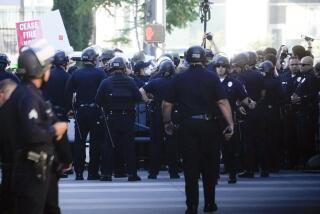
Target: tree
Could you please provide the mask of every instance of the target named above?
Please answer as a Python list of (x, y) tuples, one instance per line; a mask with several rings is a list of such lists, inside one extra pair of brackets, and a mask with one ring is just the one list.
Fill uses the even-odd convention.
[(74, 0), (70, 1), (62, 0), (54, 0), (54, 4), (52, 10), (59, 9), (64, 23), (69, 40), (71, 46), (76, 50), (81, 50), (88, 46), (92, 34), (93, 24), (93, 14), (91, 10), (86, 13), (81, 13), (80, 9), (84, 1), (82, 0)]
[[(94, 8), (95, 9), (102, 7), (108, 11), (111, 16), (112, 14), (110, 8), (117, 6), (123, 6), (127, 5), (131, 6), (133, 15), (133, 20), (130, 26), (124, 29), (120, 29), (121, 33), (119, 37), (114, 38), (109, 41), (115, 44), (120, 43), (129, 43), (130, 41), (128, 35), (131, 30), (135, 30), (136, 39), (139, 47), (140, 45), (139, 33), (139, 28), (142, 28), (145, 22), (145, 12), (144, 14), (145, 0), (88, 0), (86, 1), (82, 1), (82, 3), (78, 10), (79, 14), (86, 14)], [(166, 29), (169, 34), (175, 27), (180, 28), (186, 27), (187, 23), (195, 20), (198, 16), (198, 12), (199, 0), (167, 0), (167, 4), (166, 11), (167, 11), (166, 18)]]
[(167, 0), (167, 5), (166, 10), (167, 8), (166, 21), (166, 29), (170, 34), (175, 27), (179, 28), (183, 28), (186, 27), (187, 23), (193, 21), (198, 17), (198, 13), (197, 11), (199, 4), (199, 0)]

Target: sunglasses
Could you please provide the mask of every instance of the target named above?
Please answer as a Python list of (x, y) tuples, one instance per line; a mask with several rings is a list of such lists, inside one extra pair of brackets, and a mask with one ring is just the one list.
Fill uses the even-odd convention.
[(290, 64), (290, 66), (298, 66), (300, 64)]
[(303, 67), (306, 66), (310, 66), (310, 64), (308, 64), (300, 63), (299, 65)]
[(216, 66), (217, 68), (221, 67), (226, 68), (228, 67), (228, 65), (220, 63), (217, 63)]

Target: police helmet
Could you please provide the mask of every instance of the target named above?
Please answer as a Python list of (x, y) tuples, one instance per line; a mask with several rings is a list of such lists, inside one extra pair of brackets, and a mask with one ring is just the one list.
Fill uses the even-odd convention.
[(180, 58), (179, 53), (173, 52), (175, 53), (172, 53), (173, 58), (173, 62), (176, 67), (180, 64)]
[(47, 68), (49, 68), (51, 64), (53, 59), (54, 51), (53, 47), (49, 45), (46, 41), (42, 39), (43, 40), (39, 40), (32, 42), (27, 46), (23, 46), (20, 50), (20, 54), (18, 58), (18, 67), (17, 72), (24, 76), (36, 78), (42, 77), (45, 72)]
[(117, 70), (126, 71), (127, 67), (126, 65), (126, 61), (123, 57), (117, 56), (113, 58), (108, 62), (109, 66), (111, 72)]
[(67, 56), (66, 55), (64, 51), (60, 50), (56, 52), (53, 59), (53, 64), (58, 65), (66, 65), (69, 61), (69, 57)]
[(83, 60), (81, 61), (88, 62), (93, 62), (97, 59), (98, 55), (98, 54), (94, 48), (90, 47), (85, 49), (84, 49), (82, 53), (81, 59)]
[(133, 67), (134, 74), (135, 73), (139, 73), (141, 69), (143, 69), (147, 67), (152, 63), (149, 62), (139, 61), (135, 63)]
[(206, 58), (213, 58), (214, 56), (214, 54), (212, 50), (210, 49), (205, 49), (205, 54)]
[(273, 71), (275, 67), (274, 66), (272, 62), (268, 60), (267, 60), (263, 62), (259, 65), (259, 70), (263, 73), (269, 73)]
[(175, 70), (175, 66), (173, 62), (174, 61), (168, 60), (164, 61), (159, 65), (159, 72), (162, 76), (167, 77), (172, 75), (173, 73), (174, 75)]
[(115, 55), (115, 51), (112, 49), (107, 49), (103, 51), (100, 57), (100, 60), (103, 61), (108, 61), (114, 57)]
[(186, 53), (186, 58), (187, 62), (191, 64), (194, 63), (201, 63), (205, 62), (205, 50), (200, 46), (193, 46), (189, 48)]
[(171, 59), (169, 60), (173, 60), (173, 55), (170, 53), (166, 53), (161, 56), (165, 56), (169, 58)]
[(228, 58), (225, 56), (219, 55), (215, 58), (214, 59), (214, 67), (217, 67), (222, 66), (228, 68), (230, 67), (230, 63)]
[(248, 51), (247, 53), (248, 59), (248, 65), (252, 66), (255, 65), (256, 65), (258, 56), (257, 57), (257, 53), (252, 51)]
[(2, 64), (6, 64), (6, 65), (10, 64), (10, 61), (7, 55), (5, 54), (0, 53), (0, 63)]
[(241, 53), (236, 55), (232, 58), (231, 63), (231, 65), (236, 66), (238, 66), (242, 68), (246, 65), (247, 65), (249, 61), (248, 57), (245, 53)]

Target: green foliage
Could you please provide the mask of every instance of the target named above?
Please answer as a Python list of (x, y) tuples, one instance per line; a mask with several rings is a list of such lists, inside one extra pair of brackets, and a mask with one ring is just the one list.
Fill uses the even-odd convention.
[(166, 28), (166, 30), (170, 33), (171, 33), (174, 27), (181, 28), (186, 27), (187, 23), (195, 20), (198, 16), (198, 12), (197, 12), (199, 4), (199, 0), (167, 0)]
[(92, 8), (84, 13), (80, 15), (79, 11), (82, 6), (84, 2), (90, 2), (92, 1), (76, 0), (54, 0), (53, 10), (59, 9), (66, 29), (70, 44), (75, 50), (81, 50), (88, 46), (91, 36), (93, 27), (93, 23)]

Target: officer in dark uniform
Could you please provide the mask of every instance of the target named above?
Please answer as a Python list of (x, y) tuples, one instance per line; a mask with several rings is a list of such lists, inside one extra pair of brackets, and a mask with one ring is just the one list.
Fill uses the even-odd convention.
[(4, 80), (0, 81), (0, 117), (1, 121), (0, 126), (0, 149), (1, 173), (0, 200), (0, 213), (14, 213), (14, 194), (12, 188), (12, 177), (14, 157), (14, 143), (10, 137), (15, 136), (15, 127), (14, 125), (16, 121), (12, 118), (5, 120), (8, 115), (12, 116), (15, 112), (11, 105), (7, 103), (11, 95), (16, 88), (18, 84), (9, 78)]
[(98, 173), (100, 161), (100, 147), (104, 140), (103, 127), (101, 123), (100, 112), (95, 103), (95, 96), (99, 85), (106, 75), (102, 70), (95, 68), (98, 60), (98, 53), (92, 48), (87, 48), (82, 53), (82, 60), (84, 64), (82, 68), (73, 73), (67, 84), (67, 90), (69, 101), (72, 100), (74, 113), (76, 121), (75, 126), (74, 164), (74, 169), (76, 173), (76, 180), (83, 180), (83, 173), (85, 165), (85, 146), (88, 134), (90, 133), (90, 152), (89, 150), (90, 159), (88, 171), (88, 180), (97, 180), (100, 178)]
[(124, 58), (120, 57), (115, 57), (109, 62), (112, 75), (103, 81), (99, 86), (96, 97), (96, 102), (103, 110), (105, 117), (105, 125), (110, 127), (110, 135), (102, 147), (102, 163), (101, 170), (102, 172), (101, 181), (111, 181), (114, 163), (114, 151), (119, 146), (124, 149), (126, 159), (128, 175), (128, 181), (138, 181), (142, 179), (137, 174), (136, 160), (134, 138), (135, 103), (139, 102), (141, 99), (141, 95), (132, 78), (128, 77), (126, 74), (127, 66)]
[(181, 177), (178, 174), (177, 147), (177, 140), (171, 135), (165, 135), (162, 124), (163, 124), (162, 111), (161, 105), (167, 91), (171, 80), (173, 78), (175, 71), (175, 66), (171, 60), (166, 60), (161, 63), (159, 67), (159, 73), (161, 73), (161, 77), (154, 79), (150, 81), (140, 89), (141, 94), (142, 93), (144, 101), (149, 102), (147, 95), (147, 93), (152, 95), (153, 99), (150, 104), (151, 110), (151, 140), (149, 160), (149, 179), (156, 179), (159, 172), (164, 155), (167, 154), (169, 169), (170, 179), (176, 179)]
[(186, 55), (186, 59), (190, 65), (189, 69), (173, 78), (166, 96), (163, 103), (163, 113), (164, 127), (167, 134), (172, 134), (174, 125), (171, 120), (171, 115), (174, 103), (178, 104), (181, 117), (180, 129), (181, 135), (181, 146), (184, 169), (186, 198), (187, 209), (186, 214), (197, 213), (199, 198), (198, 178), (201, 172), (203, 182), (205, 203), (204, 212), (211, 212), (217, 210), (215, 199), (215, 187), (219, 173), (219, 143), (216, 141), (218, 136), (218, 125), (213, 112), (217, 104), (227, 121), (228, 125), (224, 131), (229, 139), (233, 133), (233, 121), (230, 106), (225, 93), (219, 79), (216, 75), (209, 72), (204, 68), (205, 58), (205, 50), (199, 46), (193, 46), (188, 49)]
[(107, 49), (103, 51), (100, 57), (101, 65), (102, 66), (101, 69), (107, 74), (105, 75), (109, 75), (110, 74), (108, 66), (108, 62), (115, 56), (115, 51), (112, 49)]
[[(248, 56), (246, 64), (241, 66), (240, 74), (239, 72), (238, 76), (239, 80), (243, 83), (248, 94), (251, 99), (257, 103), (256, 108), (252, 109), (247, 109), (243, 135), (244, 137), (244, 149), (245, 147), (244, 156), (245, 160), (244, 165), (244, 172), (239, 174), (238, 177), (253, 178), (254, 176), (254, 169), (256, 165), (256, 161), (255, 156), (259, 157), (259, 162), (261, 166), (261, 176), (264, 177), (268, 176), (267, 155), (267, 150), (265, 141), (264, 137), (263, 114), (262, 109), (260, 103), (261, 103), (262, 95), (264, 89), (263, 76), (257, 68), (248, 66), (249, 62)], [(244, 54), (245, 57), (248, 54)]]
[(263, 98), (261, 103), (263, 111), (263, 118), (264, 127), (265, 139), (267, 147), (269, 168), (275, 171), (279, 171), (282, 160), (281, 150), (280, 131), (281, 126), (280, 113), (280, 105), (284, 97), (284, 94), (282, 89), (281, 84), (280, 78), (276, 77), (275, 72), (275, 67), (271, 61), (264, 61), (259, 67), (260, 71), (265, 75), (263, 82), (264, 82), (264, 91)]
[(17, 83), (21, 82), (20, 81), (17, 76), (13, 74), (10, 72), (6, 71), (7, 66), (10, 64), (10, 60), (8, 58), (6, 54), (4, 54), (0, 53), (0, 81), (8, 78), (11, 79)]
[(299, 82), (291, 98), (292, 102), (298, 105), (297, 119), (298, 128), (297, 126), (298, 139), (299, 151), (300, 149), (298, 160), (299, 158), (299, 163), (303, 168), (306, 162), (315, 152), (315, 142), (316, 124), (318, 116), (318, 105), (317, 101), (318, 89), (317, 83), (318, 83), (313, 70), (313, 57), (307, 56), (302, 58), (300, 64), (301, 78), (299, 78)]
[(44, 40), (40, 40), (22, 48), (18, 60), (18, 71), (22, 74), (23, 78), (22, 84), (18, 85), (5, 104), (9, 111), (4, 113), (1, 122), (10, 126), (12, 130), (4, 134), (8, 144), (14, 147), (14, 156), (13, 179), (12, 184), (15, 194), (15, 213), (30, 213), (34, 214), (51, 213), (61, 213), (58, 204), (58, 191), (57, 178), (54, 174), (52, 165), (55, 155), (53, 139), (60, 140), (66, 131), (68, 123), (62, 122), (53, 123), (52, 112), (45, 102), (39, 89), (44, 81), (48, 80), (50, 73), (50, 65), (53, 54), (53, 50)]
[(283, 94), (284, 92), (284, 97), (282, 105), (283, 119), (284, 141), (285, 163), (285, 167), (291, 169), (298, 165), (297, 155), (299, 151), (297, 138), (297, 117), (298, 105), (291, 102), (291, 97), (295, 90), (298, 84), (297, 80), (301, 80), (301, 75), (299, 66), (300, 60), (295, 56), (289, 57), (288, 71), (281, 74), (280, 76), (282, 88)]
[(138, 63), (137, 61), (133, 67), (134, 74), (131, 76), (134, 80), (139, 88), (146, 84), (146, 82), (148, 82), (150, 76), (148, 75), (146, 75), (145, 70), (150, 64), (150, 62), (138, 61)]
[[(41, 87), (45, 100), (51, 104), (53, 111), (55, 115), (59, 121), (69, 122), (67, 114), (69, 111), (66, 104), (66, 96), (65, 92), (67, 82), (70, 76), (66, 71), (69, 60), (64, 51), (59, 51), (55, 53), (53, 60), (53, 67), (51, 68), (49, 80)], [(63, 151), (71, 151), (70, 146), (68, 140), (67, 134), (66, 132), (62, 139), (56, 144), (60, 155), (59, 160), (67, 164), (72, 162), (71, 152), (65, 153)], [(60, 176), (66, 177), (68, 175), (66, 174)]]
[[(256, 103), (249, 98), (247, 93), (243, 86), (240, 82), (233, 78), (229, 76), (230, 64), (228, 58), (224, 56), (218, 55), (214, 60), (214, 66), (222, 84), (223, 88), (227, 95), (228, 100), (230, 104), (233, 115), (233, 118), (236, 122), (236, 114), (238, 107), (240, 103), (251, 109), (255, 108)], [(225, 166), (226, 170), (229, 174), (229, 178), (228, 183), (232, 184), (236, 182), (236, 163), (237, 159), (236, 154), (240, 151), (237, 151), (238, 144), (236, 136), (239, 134), (235, 132), (235, 133), (229, 141), (226, 141), (222, 134), (220, 137), (222, 153)], [(223, 127), (225, 127), (225, 121), (222, 121)]]

